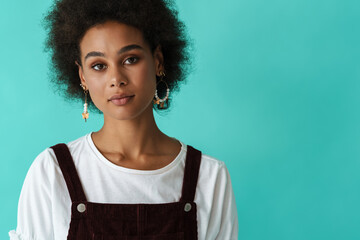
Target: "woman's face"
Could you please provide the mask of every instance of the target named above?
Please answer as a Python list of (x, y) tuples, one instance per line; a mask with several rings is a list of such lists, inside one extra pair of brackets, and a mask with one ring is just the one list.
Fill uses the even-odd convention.
[[(105, 115), (120, 120), (129, 120), (139, 116), (147, 110), (152, 109), (152, 102), (156, 88), (156, 77), (163, 68), (163, 55), (159, 46), (153, 54), (150, 48), (144, 39), (141, 31), (131, 26), (112, 21), (109, 21), (103, 24), (94, 26), (87, 31), (80, 42), (80, 46), (82, 67), (79, 66), (79, 73), (81, 82), (89, 91), (91, 98), (98, 109), (102, 111)], [(110, 100), (111, 97), (118, 94), (127, 97), (116, 100)]]

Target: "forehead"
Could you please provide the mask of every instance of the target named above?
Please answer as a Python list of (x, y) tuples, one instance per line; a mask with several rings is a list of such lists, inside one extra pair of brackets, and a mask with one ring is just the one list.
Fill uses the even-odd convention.
[(129, 25), (124, 24), (113, 21), (109, 21), (102, 24), (99, 24), (87, 30), (84, 35), (80, 42), (80, 49), (83, 56), (86, 52), (95, 51), (108, 52), (117, 51), (125, 46), (134, 44), (139, 45), (145, 49), (149, 48), (145, 42), (142, 32), (138, 29)]

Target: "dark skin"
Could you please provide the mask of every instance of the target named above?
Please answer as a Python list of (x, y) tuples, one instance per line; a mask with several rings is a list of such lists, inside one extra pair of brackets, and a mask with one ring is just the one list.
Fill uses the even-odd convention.
[[(161, 168), (169, 164), (179, 154), (181, 147), (180, 142), (160, 131), (156, 124), (153, 113), (152, 102), (156, 88), (156, 75), (160, 77), (160, 72), (164, 70), (163, 65), (164, 59), (159, 45), (153, 53), (144, 39), (141, 31), (133, 27), (113, 21), (108, 21), (103, 24), (95, 26), (89, 29), (80, 41), (81, 59), (81, 66), (77, 63), (79, 70), (80, 81), (89, 91), (91, 98), (96, 106), (103, 112), (104, 120), (104, 126), (98, 131), (93, 133), (91, 137), (97, 148), (108, 160), (117, 165), (129, 168), (143, 170), (153, 170)], [(112, 95), (124, 93), (133, 96), (126, 104), (119, 106), (108, 100)]]

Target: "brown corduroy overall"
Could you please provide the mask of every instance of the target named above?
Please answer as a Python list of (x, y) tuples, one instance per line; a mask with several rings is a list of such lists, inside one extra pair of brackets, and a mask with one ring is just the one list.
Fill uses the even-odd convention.
[(70, 152), (66, 144), (61, 143), (52, 146), (66, 183), (72, 201), (71, 212), (71, 220), (67, 238), (69, 240), (177, 240), (197, 240), (197, 209), (194, 199), (201, 159), (201, 152), (188, 145), (185, 166), (181, 198), (179, 202), (175, 202), (154, 204), (113, 204), (88, 202), (86, 198)]

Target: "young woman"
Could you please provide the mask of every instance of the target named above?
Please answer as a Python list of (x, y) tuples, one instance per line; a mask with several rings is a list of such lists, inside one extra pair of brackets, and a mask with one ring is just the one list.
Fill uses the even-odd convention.
[(9, 232), (11, 240), (89, 239), (166, 240), (181, 239), (222, 240), (237, 239), (238, 227), (236, 207), (229, 174), (225, 164), (174, 138), (168, 136), (159, 130), (154, 119), (153, 109), (160, 111), (169, 107), (171, 93), (179, 87), (178, 83), (185, 79), (190, 58), (187, 48), (188, 44), (183, 23), (178, 20), (176, 12), (170, 2), (159, 0), (61, 0), (56, 2), (46, 18), (49, 33), (47, 47), (51, 50), (56, 82), (60, 86), (66, 86), (65, 96), (72, 99), (85, 99), (83, 117), (86, 121), (90, 116), (87, 107), (104, 115), (104, 125), (99, 131), (90, 133), (66, 144), (58, 144), (48, 148), (38, 155), (28, 171), (19, 200), (17, 229)]

